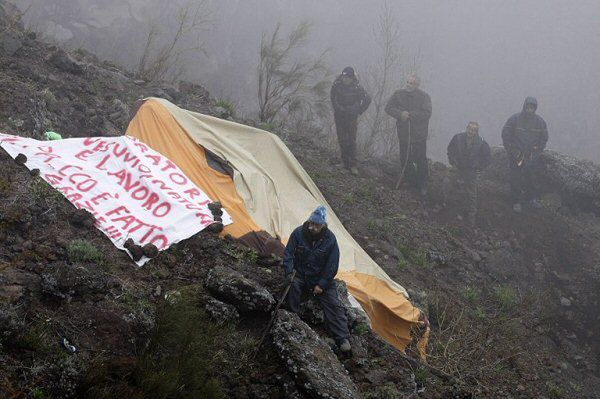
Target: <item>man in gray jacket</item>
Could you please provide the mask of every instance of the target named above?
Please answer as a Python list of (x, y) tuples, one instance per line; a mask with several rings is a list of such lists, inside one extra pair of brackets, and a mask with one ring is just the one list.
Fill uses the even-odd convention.
[(405, 88), (396, 91), (391, 97), (386, 106), (385, 111), (397, 120), (396, 124), (399, 143), (399, 150), (401, 169), (401, 174), (399, 182), (406, 176), (422, 195), (426, 195), (426, 188), (428, 177), (428, 164), (426, 152), (426, 145), (428, 137), (428, 126), (432, 111), (432, 106), (430, 96), (419, 88), (420, 82), (419, 77), (413, 74), (408, 77)]

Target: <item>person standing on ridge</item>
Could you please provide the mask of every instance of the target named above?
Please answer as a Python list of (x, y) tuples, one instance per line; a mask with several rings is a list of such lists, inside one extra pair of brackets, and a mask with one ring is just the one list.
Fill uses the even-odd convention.
[(286, 280), (291, 284), (287, 297), (288, 310), (299, 314), (302, 294), (307, 292), (315, 296), (323, 311), (326, 325), (335, 339), (336, 343), (342, 352), (348, 353), (351, 349), (349, 341), (349, 330), (345, 310), (339, 298), (334, 278), (338, 270), (340, 253), (336, 237), (333, 232), (328, 229), (326, 210), (324, 206), (318, 206), (313, 212), (305, 223), (294, 230), (290, 236), (284, 255), (283, 264)]
[(444, 179), (444, 202), (445, 204), (451, 186), (460, 186), (466, 195), (468, 221), (474, 225), (478, 206), (477, 201), (480, 172), (490, 164), (491, 154), (490, 148), (486, 141), (479, 134), (479, 123), (472, 121), (468, 123), (465, 132), (454, 135), (449, 144), (447, 150), (448, 159), (450, 164), (455, 170), (451, 170), (449, 176)]
[(533, 175), (535, 168), (548, 140), (548, 132), (545, 120), (536, 113), (538, 105), (536, 98), (532, 97), (526, 97), (522, 111), (511, 116), (504, 125), (502, 132), (503, 145), (507, 153), (509, 164), (509, 175), (513, 210), (518, 213), (522, 213), (522, 205), (527, 203), (534, 207), (539, 207), (540, 205)]
[(429, 174), (426, 150), (429, 120), (432, 113), (432, 106), (430, 96), (419, 88), (421, 79), (413, 74), (408, 76), (405, 88), (394, 92), (387, 104), (385, 109), (386, 113), (395, 118), (399, 143), (399, 153), (401, 169), (397, 186), (401, 183), (405, 176), (419, 191), (423, 197), (427, 192), (427, 182)]
[(371, 99), (362, 86), (360, 85), (353, 68), (348, 66), (344, 68), (340, 76), (336, 78), (332, 85), (330, 96), (334, 113), (334, 117), (343, 166), (347, 169), (354, 175), (358, 175), (358, 171), (356, 167), (356, 152), (357, 122), (358, 116), (364, 112), (371, 103)]

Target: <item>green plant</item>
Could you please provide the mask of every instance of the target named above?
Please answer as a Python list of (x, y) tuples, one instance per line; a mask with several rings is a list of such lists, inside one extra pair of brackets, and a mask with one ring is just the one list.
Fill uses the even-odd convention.
[(464, 290), (463, 293), (464, 298), (469, 302), (474, 303), (478, 301), (480, 297), (481, 291), (476, 287), (467, 286)]
[(408, 261), (403, 257), (402, 257), (398, 259), (397, 265), (400, 270), (406, 270), (408, 267)]
[(218, 326), (212, 322), (201, 308), (196, 295), (191, 291), (183, 291), (180, 300), (173, 303), (165, 302), (157, 309), (155, 328), (146, 349), (140, 358), (134, 376), (136, 383), (144, 392), (144, 397), (161, 398), (186, 398), (190, 397), (207, 398), (226, 398), (214, 374), (221, 368), (216, 364), (225, 351), (225, 346), (232, 331), (223, 326)]
[(429, 377), (429, 373), (428, 370), (422, 367), (420, 367), (415, 370), (414, 371), (414, 375), (415, 383), (419, 385), (419, 386), (423, 386), (426, 384)]
[(367, 324), (363, 323), (360, 323), (354, 328), (353, 333), (358, 336), (361, 336), (366, 334), (369, 332), (370, 328)]
[(231, 117), (235, 117), (236, 112), (236, 108), (234, 104), (230, 101), (225, 99), (220, 99), (216, 101), (214, 105), (217, 107), (220, 107), (224, 109), (228, 112)]
[(41, 388), (36, 388), (32, 391), (32, 395), (33, 399), (50, 399), (51, 397), (52, 396), (48, 396)]
[(497, 286), (493, 292), (493, 296), (495, 300), (502, 310), (509, 310), (513, 308), (518, 304), (519, 300), (518, 295), (515, 289), (509, 286)]
[(546, 384), (547, 389), (549, 394), (551, 398), (555, 398), (558, 399), (563, 397), (564, 392), (562, 388), (553, 382), (551, 381), (547, 381)]
[(474, 314), (477, 319), (481, 321), (485, 320), (487, 316), (487, 315), (484, 308), (480, 306), (477, 306), (475, 309)]
[(410, 265), (413, 265), (421, 267), (427, 267), (430, 265), (427, 257), (427, 253), (424, 249), (418, 248), (413, 248), (401, 243), (398, 246), (398, 248), (405, 258), (407, 263)]
[(67, 253), (70, 260), (74, 261), (91, 262), (101, 266), (106, 264), (106, 259), (103, 253), (98, 250), (93, 244), (88, 241), (84, 239), (76, 239), (71, 241), (67, 247)]

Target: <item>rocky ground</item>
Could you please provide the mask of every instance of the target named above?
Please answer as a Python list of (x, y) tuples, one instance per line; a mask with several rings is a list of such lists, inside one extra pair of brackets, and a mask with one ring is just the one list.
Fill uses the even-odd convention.
[[(17, 398), (119, 397), (346, 398), (591, 398), (598, 397), (600, 349), (595, 333), (600, 325), (598, 313), (600, 234), (597, 167), (551, 152), (544, 157), (544, 207), (516, 215), (510, 210), (502, 151), (495, 151), (494, 163), (482, 181), (481, 211), (474, 227), (460, 215), (461, 198), (458, 192), (441, 208), (441, 181), (448, 172), (443, 164), (433, 164), (430, 195), (424, 200), (407, 188), (393, 190), (396, 166), (385, 159), (362, 162), (358, 179), (338, 168), (336, 154), (316, 147), (300, 134), (285, 134), (286, 142), (319, 186), (347, 228), (378, 263), (410, 292), (412, 301), (426, 311), (433, 327), (427, 366), (401, 354), (378, 339), (358, 313), (346, 305), (352, 327), (353, 356), (343, 357), (335, 351), (322, 327), (322, 316), (309, 302), (301, 318), (280, 309), (270, 334), (257, 351), (259, 340), (282, 289), (281, 271), (239, 245), (203, 232), (173, 247), (140, 269), (97, 230), (82, 225), (72, 206), (38, 177), (33, 176), (4, 153), (0, 154), (0, 365), (0, 397)], [(0, 91), (0, 131), (38, 138), (47, 130), (57, 131), (66, 137), (120, 134), (125, 128), (136, 99), (150, 95), (162, 96), (184, 107), (225, 117), (225, 111), (214, 106), (203, 87), (184, 83), (178, 86), (137, 81), (130, 75), (83, 52), (69, 53), (41, 42), (14, 23), (8, 7), (0, 0)]]

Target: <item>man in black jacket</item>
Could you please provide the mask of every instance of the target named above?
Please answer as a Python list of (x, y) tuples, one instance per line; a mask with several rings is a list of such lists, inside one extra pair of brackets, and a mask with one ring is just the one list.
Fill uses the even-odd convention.
[(427, 93), (419, 89), (420, 81), (419, 77), (411, 74), (407, 79), (405, 88), (396, 91), (391, 97), (386, 106), (385, 111), (396, 120), (397, 131), (399, 142), (399, 150), (401, 169), (400, 181), (406, 176), (410, 178), (421, 194), (425, 196), (428, 176), (428, 163), (426, 153), (426, 145), (428, 137), (428, 126), (432, 111), (431, 99)]
[(444, 198), (447, 198), (451, 186), (457, 186), (462, 187), (466, 195), (468, 214), (469, 221), (474, 225), (477, 212), (477, 200), (480, 171), (487, 167), (490, 163), (491, 153), (490, 148), (486, 141), (479, 134), (479, 126), (477, 122), (470, 121), (465, 132), (454, 135), (449, 144), (447, 150), (448, 158), (450, 165), (456, 170), (451, 170), (449, 175), (444, 181)]
[(336, 131), (340, 148), (343, 165), (347, 169), (354, 175), (359, 174), (356, 165), (356, 151), (357, 119), (370, 105), (371, 99), (359, 82), (352, 67), (346, 67), (338, 78), (334, 82), (331, 89), (331, 100), (334, 112), (334, 116), (336, 127)]
[(542, 117), (536, 114), (538, 104), (534, 97), (526, 97), (522, 111), (511, 116), (506, 123), (502, 131), (502, 140), (508, 156), (510, 172), (510, 184), (513, 203), (513, 210), (519, 214), (522, 210), (522, 203), (527, 202), (534, 206), (538, 207), (539, 203), (536, 198), (536, 190), (533, 173), (539, 157), (546, 145), (548, 138), (548, 132), (546, 123)]
[(297, 227), (291, 234), (286, 247), (283, 262), (284, 271), (287, 279), (291, 279), (293, 270), (297, 271), (293, 278), (287, 298), (287, 303), (290, 310), (295, 313), (299, 313), (303, 293), (312, 294), (318, 301), (323, 311), (326, 325), (334, 337), (342, 352), (349, 352), (351, 348), (348, 340), (349, 332), (347, 319), (344, 308), (339, 299), (334, 278), (338, 271), (340, 252), (335, 235), (328, 228), (326, 222), (326, 211), (323, 206), (319, 206), (302, 226)]

